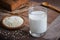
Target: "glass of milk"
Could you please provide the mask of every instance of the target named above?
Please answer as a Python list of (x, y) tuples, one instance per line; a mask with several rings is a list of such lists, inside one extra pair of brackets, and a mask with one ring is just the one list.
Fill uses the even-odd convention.
[(32, 6), (34, 7), (30, 7), (29, 10), (29, 15), (28, 13), (29, 17), (29, 23), (30, 29), (29, 33), (34, 37), (40, 37), (46, 33), (47, 29), (47, 8), (45, 8), (41, 6)]

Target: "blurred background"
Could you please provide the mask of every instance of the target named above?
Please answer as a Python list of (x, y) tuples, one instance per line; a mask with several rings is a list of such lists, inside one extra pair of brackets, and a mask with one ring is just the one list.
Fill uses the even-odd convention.
[(40, 2), (44, 2), (44, 1), (48, 2), (53, 5), (56, 6), (60, 7), (60, 0), (30, 0), (33, 1)]

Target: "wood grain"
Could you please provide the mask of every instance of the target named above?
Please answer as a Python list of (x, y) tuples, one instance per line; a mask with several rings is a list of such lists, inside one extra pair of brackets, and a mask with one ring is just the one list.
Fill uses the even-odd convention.
[[(26, 32), (26, 33), (22, 33), (27, 35), (24, 35), (25, 37), (23, 38), (21, 36), (19, 38), (21, 38), (21, 39), (19, 39), (19, 40), (46, 40), (46, 39), (41, 37), (40, 38), (35, 38), (31, 36), (29, 33), (28, 12), (21, 13), (17, 15), (22, 16), (24, 18), (25, 21), (24, 21), (24, 28), (20, 29)], [(48, 9), (48, 13), (47, 14), (48, 15), (48, 28), (52, 22), (59, 16), (59, 13), (56, 12), (50, 9)], [(7, 33), (10, 33), (11, 35), (10, 34), (11, 38), (12, 38), (13, 33), (15, 33), (15, 31), (20, 32), (20, 30), (15, 30), (15, 31), (8, 31), (5, 29), (2, 28), (2, 29), (0, 29), (0, 32), (2, 32), (2, 33), (0, 33), (0, 36), (3, 35), (2, 33), (3, 33), (2, 31), (7, 32)], [(3, 16), (6, 16), (8, 14), (9, 15), (12, 15), (8, 13), (5, 13), (0, 11), (0, 17), (3, 18)], [(40, 5), (40, 3), (37, 2), (33, 2), (34, 5)], [(15, 38), (13, 40), (18, 40), (18, 39), (16, 39)], [(5, 35), (3, 36), (4, 39)], [(21, 34), (21, 33), (18, 33)], [(14, 32), (12, 33), (12, 32)], [(18, 38), (18, 37), (16, 36)], [(0, 38), (0, 39), (2, 39)], [(4, 14), (3, 13), (4, 13)], [(1, 20), (1, 19), (0, 19)], [(15, 36), (15, 35), (14, 35)]]

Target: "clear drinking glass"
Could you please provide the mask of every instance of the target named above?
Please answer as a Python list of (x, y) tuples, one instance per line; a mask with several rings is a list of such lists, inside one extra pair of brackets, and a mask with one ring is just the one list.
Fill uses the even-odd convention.
[(28, 13), (29, 17), (29, 23), (30, 29), (29, 33), (34, 37), (41, 37), (44, 33), (45, 35), (45, 33), (47, 30), (47, 8), (40, 6), (32, 6), (34, 7), (30, 7), (29, 10), (29, 15)]

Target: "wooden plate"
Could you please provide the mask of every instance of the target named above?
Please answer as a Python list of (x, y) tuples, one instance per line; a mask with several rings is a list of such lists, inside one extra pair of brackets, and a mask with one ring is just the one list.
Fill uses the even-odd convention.
[[(13, 15), (14, 16), (7, 16), (3, 18), (2, 23), (4, 28), (13, 29), (18, 29), (22, 27), (24, 23), (24, 19), (22, 17)], [(18, 22), (19, 22), (19, 23), (18, 24)]]

